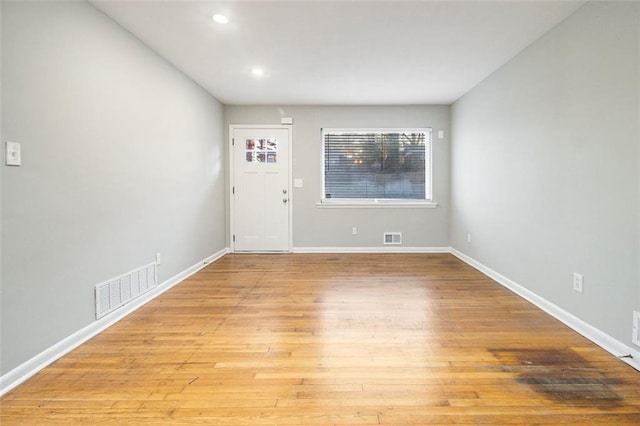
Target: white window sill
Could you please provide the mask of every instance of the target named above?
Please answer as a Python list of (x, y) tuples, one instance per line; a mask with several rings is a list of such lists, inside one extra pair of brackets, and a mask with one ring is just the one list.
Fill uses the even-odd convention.
[(417, 200), (413, 201), (397, 200), (324, 200), (315, 204), (317, 208), (352, 208), (350, 209), (357, 208), (438, 208), (438, 203), (431, 201), (421, 201)]

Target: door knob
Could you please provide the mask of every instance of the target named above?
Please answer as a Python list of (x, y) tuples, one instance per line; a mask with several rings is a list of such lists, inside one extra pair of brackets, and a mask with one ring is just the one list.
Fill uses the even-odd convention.
[(284, 193), (282, 194), (284, 194), (288, 193), (287, 192), (286, 188), (285, 190), (284, 188), (282, 192)]
[(285, 205), (288, 201), (288, 199), (287, 198), (283, 198), (282, 200), (284, 204), (285, 202)]

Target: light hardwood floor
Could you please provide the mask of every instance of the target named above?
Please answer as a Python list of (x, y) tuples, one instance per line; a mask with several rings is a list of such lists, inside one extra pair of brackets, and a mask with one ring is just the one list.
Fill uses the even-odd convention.
[(248, 254), (225, 256), (48, 367), (1, 399), (1, 425), (92, 424), (507, 424), (640, 424), (640, 373), (449, 254), (356, 254), (324, 255), (283, 254), (265, 255)]

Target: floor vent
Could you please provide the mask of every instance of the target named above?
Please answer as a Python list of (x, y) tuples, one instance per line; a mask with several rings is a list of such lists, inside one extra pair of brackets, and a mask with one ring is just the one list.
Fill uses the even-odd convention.
[(156, 263), (152, 263), (138, 269), (101, 283), (95, 286), (96, 312), (96, 320), (110, 313), (133, 300), (157, 286), (157, 267)]
[(398, 232), (385, 232), (384, 235), (384, 244), (391, 244), (398, 245), (402, 244), (402, 233)]

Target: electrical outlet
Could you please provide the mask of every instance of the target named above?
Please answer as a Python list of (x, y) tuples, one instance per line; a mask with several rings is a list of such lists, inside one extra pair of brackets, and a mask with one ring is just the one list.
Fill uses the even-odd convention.
[(581, 274), (575, 273), (573, 275), (573, 290), (579, 293), (583, 293), (583, 277)]
[(633, 314), (633, 329), (632, 342), (636, 345), (640, 346), (640, 311), (634, 311)]
[(357, 227), (353, 227), (352, 230), (352, 235), (358, 235), (358, 231)]
[(155, 263), (158, 265), (162, 264), (161, 263), (161, 253), (156, 253), (156, 258)]

